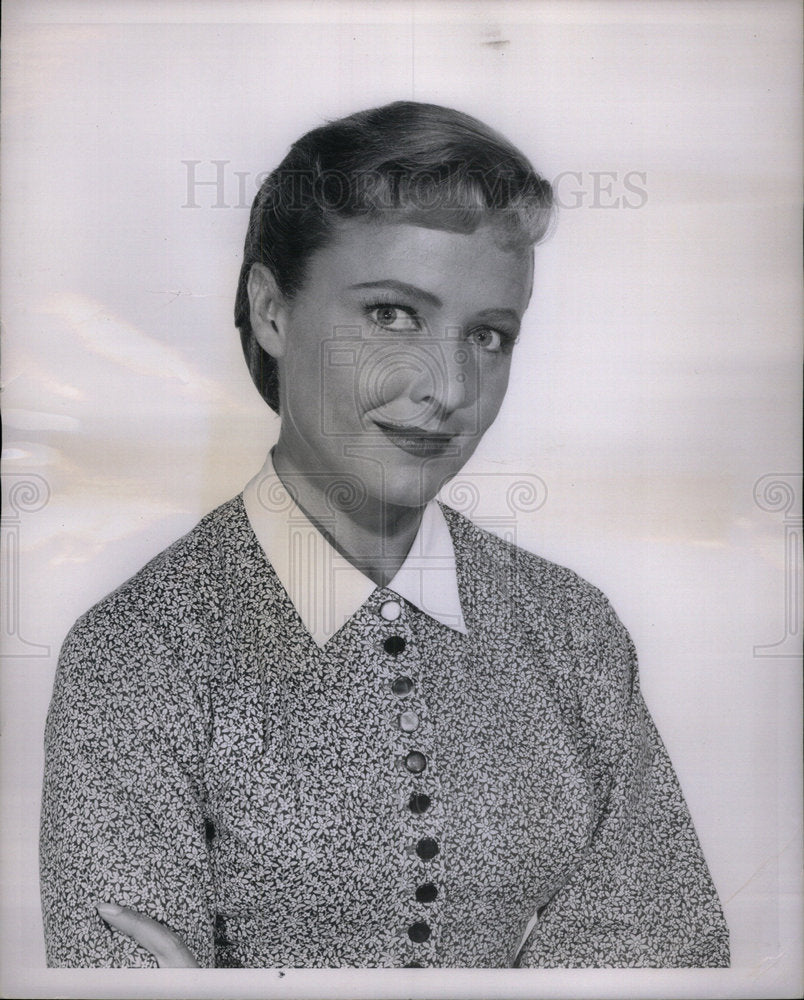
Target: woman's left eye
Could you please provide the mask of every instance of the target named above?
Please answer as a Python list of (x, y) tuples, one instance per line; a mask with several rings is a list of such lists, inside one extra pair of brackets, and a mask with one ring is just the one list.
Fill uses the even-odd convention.
[(383, 329), (395, 332), (417, 331), (421, 329), (420, 321), (412, 311), (402, 306), (390, 305), (379, 305), (370, 308), (368, 314), (372, 322)]
[(505, 343), (505, 341), (501, 333), (494, 329), (486, 327), (481, 327), (470, 332), (467, 337), (470, 342), (474, 343), (485, 351), (493, 353), (501, 351)]

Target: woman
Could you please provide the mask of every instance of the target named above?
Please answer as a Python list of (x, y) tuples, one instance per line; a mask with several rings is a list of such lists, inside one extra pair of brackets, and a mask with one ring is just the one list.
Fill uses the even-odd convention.
[(64, 644), (49, 717), (42, 831), (42, 890), (49, 963), (56, 965), (347, 966), (715, 966), (728, 964), (728, 938), (720, 907), (668, 757), (640, 697), (633, 645), (602, 593), (572, 573), (503, 542), (433, 499), (466, 462), (502, 404), (520, 325), (532, 291), (533, 247), (548, 231), (552, 208), (550, 187), (510, 143), (474, 119), (443, 107), (401, 102), (336, 121), (302, 137), (263, 186), (252, 209), (236, 303), (236, 320), (253, 380), (282, 420), (278, 443), (250, 484), (78, 621)]

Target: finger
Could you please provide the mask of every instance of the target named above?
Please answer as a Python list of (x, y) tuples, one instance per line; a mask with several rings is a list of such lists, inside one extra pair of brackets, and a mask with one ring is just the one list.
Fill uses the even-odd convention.
[(155, 957), (160, 968), (197, 968), (198, 964), (192, 954), (178, 935), (163, 924), (143, 914), (132, 908), (106, 902), (97, 904), (98, 913), (111, 926), (130, 937), (147, 950)]

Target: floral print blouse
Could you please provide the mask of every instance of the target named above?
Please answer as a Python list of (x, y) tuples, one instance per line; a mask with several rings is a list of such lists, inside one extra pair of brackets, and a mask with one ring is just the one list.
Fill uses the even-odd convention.
[(729, 933), (671, 763), (641, 698), (632, 642), (602, 593), (575, 575), (488, 533), (444, 507), (455, 550), (460, 597), (468, 635), (442, 625), (387, 588), (378, 588), (322, 649), (313, 642), (259, 545), (239, 497), (223, 505), (77, 622), (62, 649), (48, 721), (41, 837), (41, 881), (48, 963), (55, 966), (149, 967), (156, 964), (148, 952), (101, 921), (93, 904), (103, 900), (129, 905), (173, 927), (204, 967), (651, 967), (727, 966)]

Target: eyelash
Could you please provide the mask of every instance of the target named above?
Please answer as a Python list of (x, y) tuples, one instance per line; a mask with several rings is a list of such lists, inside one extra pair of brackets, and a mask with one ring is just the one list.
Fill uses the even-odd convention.
[(382, 329), (387, 329), (373, 319), (371, 314), (378, 309), (386, 308), (392, 308), (397, 310), (404, 314), (416, 323), (418, 328), (421, 329), (423, 324), (415, 310), (389, 298), (386, 300), (377, 300), (367, 304), (364, 308), (367, 316), (372, 323)]
[[(378, 309), (385, 308), (393, 308), (403, 313), (417, 325), (417, 329), (422, 329), (423, 323), (414, 309), (390, 298), (369, 302), (364, 307), (366, 315), (373, 324), (381, 329), (387, 329), (373, 319), (371, 314)], [(518, 337), (498, 328), (489, 326), (481, 326), (468, 331), (467, 338), (482, 331), (490, 331), (497, 334), (500, 338), (500, 345), (498, 350), (486, 352), (489, 353), (510, 353), (517, 342)]]

